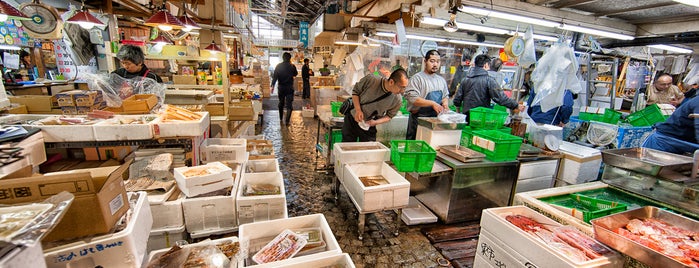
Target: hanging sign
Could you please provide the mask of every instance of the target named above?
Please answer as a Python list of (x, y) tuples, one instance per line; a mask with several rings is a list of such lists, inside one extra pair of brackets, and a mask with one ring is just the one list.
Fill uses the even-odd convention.
[(299, 23), (299, 40), (302, 44), (303, 42), (303, 47), (306, 48), (308, 47), (308, 31), (309, 26), (308, 22), (303, 21)]

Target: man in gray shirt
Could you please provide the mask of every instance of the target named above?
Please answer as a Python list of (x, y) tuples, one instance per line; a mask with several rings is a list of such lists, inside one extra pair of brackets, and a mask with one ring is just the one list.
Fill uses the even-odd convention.
[(449, 94), (446, 81), (443, 77), (437, 74), (441, 63), (441, 56), (437, 50), (431, 50), (426, 53), (424, 60), (424, 71), (417, 74), (411, 77), (407, 88), (404, 95), (408, 103), (409, 118), (406, 136), (406, 140), (415, 140), (417, 131), (417, 117), (435, 117), (444, 110), (448, 110), (449, 100)]
[[(352, 100), (355, 108), (345, 115), (342, 131), (343, 137), (343, 142), (368, 141), (375, 141), (377, 132), (375, 126), (390, 121), (400, 109), (402, 102), (402, 98), (400, 97), (408, 83), (407, 73), (404, 69), (400, 68), (391, 73), (388, 79), (377, 77), (372, 74), (366, 76), (356, 83), (352, 91)], [(364, 127), (360, 126), (360, 122)]]

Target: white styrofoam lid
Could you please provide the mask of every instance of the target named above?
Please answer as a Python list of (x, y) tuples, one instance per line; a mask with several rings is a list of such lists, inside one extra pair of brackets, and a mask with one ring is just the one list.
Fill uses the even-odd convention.
[(402, 209), (402, 213), (401, 218), (407, 225), (425, 223), (430, 223), (437, 222), (437, 217), (430, 211), (424, 207), (417, 208), (408, 208)]
[(601, 154), (601, 151), (597, 149), (588, 147), (570, 142), (562, 141), (559, 147), (559, 151), (568, 154), (577, 156), (583, 158), (599, 155)]

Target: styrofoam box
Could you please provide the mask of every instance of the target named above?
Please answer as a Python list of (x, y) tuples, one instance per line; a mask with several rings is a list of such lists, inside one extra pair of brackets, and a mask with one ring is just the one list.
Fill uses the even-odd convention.
[[(495, 236), (485, 230), (481, 230), (478, 241), (476, 253), (476, 258), (481, 260), (483, 262), (479, 262), (479, 266), (476, 266), (474, 260), (474, 267), (478, 267), (481, 265), (486, 265), (484, 267), (531, 267), (533, 263), (523, 257), (514, 250), (501, 241), (495, 238)], [(534, 267), (540, 267), (539, 265)]]
[(146, 253), (147, 241), (151, 230), (152, 220), (150, 208), (147, 201), (147, 197), (145, 192), (138, 192), (134, 193), (129, 193), (129, 200), (136, 198), (138, 199), (130, 210), (134, 212), (125, 229), (116, 233), (99, 236), (60, 246), (54, 248), (44, 249), (44, 257), (49, 268), (58, 267), (68, 267), (73, 268), (90, 267), (90, 268), (99, 266), (106, 267), (139, 267)]
[(238, 225), (238, 221), (236, 213), (236, 195), (239, 185), (241, 179), (240, 166), (234, 173), (235, 177), (233, 185), (230, 195), (199, 197), (187, 198), (182, 201), (182, 208), (184, 217), (184, 221), (187, 231), (191, 237), (196, 238), (205, 236), (209, 234), (218, 234), (236, 230)]
[(333, 170), (334, 168), (334, 173), (337, 178), (341, 184), (344, 184), (344, 168), (346, 164), (338, 162), (334, 165)]
[(150, 252), (154, 250), (169, 248), (175, 245), (175, 241), (186, 240), (187, 236), (184, 225), (180, 225), (182, 226), (171, 228), (157, 229), (153, 229), (150, 234), (147, 244), (147, 251), (145, 252)]
[[(342, 142), (340, 143), (335, 143), (333, 147), (333, 154), (335, 157), (335, 164), (341, 163), (345, 164), (390, 161), (390, 151), (386, 146), (379, 142)], [(359, 146), (375, 146), (380, 147), (380, 149), (366, 150), (352, 150), (351, 148), (361, 147)]]
[(257, 265), (244, 263), (244, 258), (238, 263), (238, 267), (256, 267), (260, 268), (267, 267), (278, 267), (284, 264), (292, 264), (292, 261), (301, 262), (315, 260), (324, 257), (336, 255), (341, 253), (341, 249), (328, 223), (323, 214), (313, 214), (297, 217), (244, 224), (240, 225), (239, 230), (239, 236), (241, 243), (241, 249), (252, 257), (263, 245), (258, 248), (249, 248), (250, 241), (268, 237), (274, 237), (286, 229), (291, 229), (318, 228), (321, 230), (323, 239), (326, 244), (326, 250), (322, 252), (291, 258), (286, 260)]
[(165, 201), (159, 204), (150, 204), (153, 219), (152, 230), (177, 227), (184, 225), (184, 220), (182, 204), (183, 200), (185, 200), (185, 195), (180, 193), (178, 199), (171, 201)]
[(516, 193), (525, 192), (550, 188), (554, 185), (554, 176), (541, 176), (543, 177), (525, 179), (517, 181), (516, 188)]
[(427, 223), (433, 223), (438, 221), (438, 218), (416, 198), (413, 196), (409, 197), (409, 202), (408, 207), (402, 209), (401, 214), (401, 220), (407, 225), (413, 225)]
[(203, 116), (197, 121), (160, 121), (154, 124), (154, 136), (159, 137), (187, 137), (200, 136), (209, 128), (210, 122), (209, 112), (195, 112)]
[(3, 255), (0, 259), (0, 267), (7, 268), (17, 268), (40, 267), (46, 267), (46, 261), (43, 256), (42, 246), (40, 242), (37, 242), (32, 245), (26, 246), (18, 246)]
[(460, 144), (462, 130), (433, 130), (423, 126), (417, 126), (416, 140), (423, 140), (427, 143), (434, 148), (445, 145), (456, 145)]
[[(374, 163), (348, 164), (344, 167), (344, 186), (358, 210), (361, 212), (368, 211), (375, 211), (387, 209), (404, 207), (408, 205), (409, 199), (410, 183), (390, 166), (384, 162), (372, 162)], [(367, 187), (361, 182), (360, 177), (369, 176), (378, 176), (380, 175), (390, 183), (387, 184)]]
[(258, 160), (250, 160), (246, 162), (245, 167), (245, 173), (251, 173), (272, 172), (276, 172), (280, 171), (278, 161), (275, 159), (260, 159)]
[(306, 261), (302, 260), (301, 261), (293, 259), (293, 258), (287, 262), (280, 262), (276, 264), (276, 267), (281, 268), (297, 268), (320, 267), (333, 267), (354, 268), (355, 266), (350, 256), (346, 253), (335, 255), (330, 255)]
[[(283, 176), (281, 172), (268, 172), (264, 173), (244, 173), (241, 179), (236, 200), (236, 204), (238, 216), (238, 221), (240, 225), (247, 223), (286, 218), (288, 214), (287, 211), (284, 182), (283, 181)], [(280, 194), (272, 195), (250, 196), (244, 196), (247, 185), (252, 184), (271, 184), (280, 187)]]
[(474, 257), (473, 268), (498, 268), (494, 266), (489, 265), (491, 264), (487, 262), (484, 257), (482, 257), (478, 254)]
[(96, 120), (93, 124), (67, 125), (38, 125), (37, 127), (41, 129), (45, 142), (64, 142), (87, 141), (95, 141), (93, 126), (100, 120)]
[(315, 113), (314, 109), (310, 108), (305, 108), (305, 106), (302, 110), (302, 117), (314, 117)]
[(493, 238), (505, 241), (511, 246), (512, 250), (518, 252), (522, 257), (526, 258), (537, 267), (617, 267), (622, 260), (618, 254), (614, 252), (596, 259), (583, 262), (575, 262), (565, 255), (551, 248), (545, 243), (531, 234), (525, 232), (509, 222), (504, 218), (508, 215), (522, 215), (530, 218), (546, 226), (553, 228), (562, 225), (527, 207), (521, 206), (508, 207), (494, 208), (483, 210), (481, 221), (482, 231), (484, 230), (489, 233), (495, 234)]
[[(187, 244), (182, 246), (184, 248), (192, 247), (196, 247), (210, 245), (215, 245), (230, 241), (234, 243), (239, 241), (238, 237), (234, 236), (230, 236), (232, 237), (227, 237), (219, 239), (211, 240), (207, 240), (200, 242), (191, 244)], [(157, 250), (150, 251), (148, 255), (144, 260), (142, 267), (147, 267), (147, 265), (150, 261), (158, 258), (169, 250), (169, 248), (165, 248)], [(233, 268), (237, 266), (233, 263), (230, 267)], [(234, 257), (233, 261), (237, 261)]]
[[(144, 140), (153, 138), (153, 126), (159, 119), (157, 115), (118, 115), (113, 118), (104, 120), (98, 123), (93, 126), (94, 135), (96, 141), (112, 141), (135, 140)], [(146, 121), (148, 123), (140, 124), (119, 124), (120, 121), (130, 119)]]
[(37, 166), (41, 164), (47, 160), (45, 146), (42, 132), (38, 132), (34, 134), (17, 143), (18, 142), (7, 143), (7, 142), (0, 145), (0, 148), (19, 147), (24, 149), (20, 152), (20, 156), (24, 156), (32, 166)]
[(546, 176), (555, 177), (558, 165), (558, 159), (552, 160), (545, 160), (533, 161), (521, 162), (518, 176), (518, 180), (522, 180), (541, 177)]
[(515, 194), (513, 205), (524, 205), (547, 217), (565, 225), (569, 225), (592, 237), (593, 235), (593, 230), (591, 225), (569, 214), (557, 209), (545, 202), (538, 200), (542, 198), (567, 194), (604, 188), (608, 187), (607, 184), (600, 182), (589, 182), (591, 183), (586, 183), (546, 189)]
[(14, 122), (24, 122), (19, 124), (25, 126), (25, 127), (36, 128), (36, 125), (26, 124), (29, 121), (37, 121), (50, 118), (56, 118), (59, 116), (53, 115), (49, 115), (29, 114), (8, 114), (10, 115), (0, 116), (0, 124), (7, 125), (18, 125)]
[[(192, 197), (203, 194), (208, 193), (228, 187), (233, 186), (234, 181), (232, 169), (225, 164), (218, 162), (212, 162), (205, 165), (190, 167), (184, 167), (174, 168), (174, 175), (178, 188), (188, 197)], [(217, 172), (211, 174), (200, 176), (185, 177), (183, 174), (189, 170), (194, 169), (201, 169), (204, 168), (210, 168), (210, 172)]]
[(201, 147), (202, 161), (210, 162), (213, 161), (237, 161), (242, 162), (247, 160), (246, 149), (246, 139), (224, 138), (210, 138), (205, 140)]
[(597, 180), (602, 160), (600, 150), (568, 142), (562, 142), (560, 146), (559, 150), (564, 156), (563, 160), (560, 163), (558, 178), (568, 183), (576, 184), (593, 181)]

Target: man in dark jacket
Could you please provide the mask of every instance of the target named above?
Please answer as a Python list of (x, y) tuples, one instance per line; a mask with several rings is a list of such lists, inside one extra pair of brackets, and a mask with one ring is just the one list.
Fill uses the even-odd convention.
[(457, 91), (460, 84), (463, 83), (463, 79), (466, 78), (467, 74), (469, 73), (471, 61), (471, 55), (463, 53), (461, 65), (457, 69), (451, 82), (449, 88), (449, 96), (451, 97), (455, 95)]
[(453, 101), (455, 106), (464, 114), (468, 115), (470, 110), (477, 107), (490, 107), (491, 100), (512, 110), (513, 113), (517, 113), (523, 109), (523, 105), (518, 104), (518, 102), (509, 98), (505, 95), (496, 81), (488, 75), (489, 64), (489, 57), (486, 55), (478, 55), (475, 59), (475, 65), (467, 77), (468, 77), (460, 86)]
[(278, 106), (280, 119), (280, 125), (284, 118), (284, 107), (286, 107), (287, 113), (285, 120), (286, 125), (290, 124), (291, 113), (293, 109), (294, 86), (294, 77), (298, 75), (298, 72), (295, 66), (290, 62), (291, 56), (290, 52), (285, 52), (282, 57), (283, 61), (276, 66), (273, 76), (273, 79), (271, 85), (272, 91), (277, 81), (279, 81), (279, 89), (278, 94), (279, 102)]
[(309, 59), (305, 58), (307, 59), (304, 59), (304, 64), (302, 68), (303, 91), (302, 98), (306, 99), (310, 98), (310, 89), (311, 91), (310, 84), (310, 76), (314, 75), (313, 71), (310, 69), (309, 64)]

